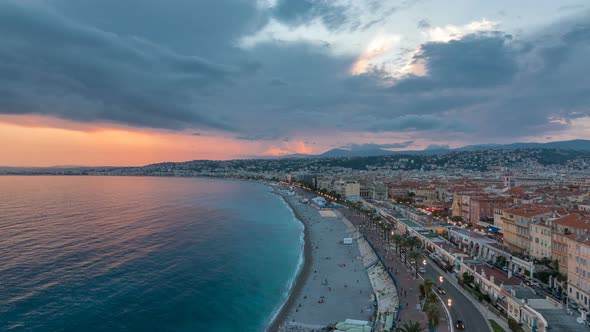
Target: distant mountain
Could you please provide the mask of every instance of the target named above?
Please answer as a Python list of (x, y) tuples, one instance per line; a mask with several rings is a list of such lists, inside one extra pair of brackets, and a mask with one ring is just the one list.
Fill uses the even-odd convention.
[(397, 152), (383, 149), (376, 148), (378, 149), (356, 150), (350, 150), (338, 148), (334, 149), (330, 150), (318, 155), (318, 157), (325, 158), (329, 158), (352, 157), (360, 157), (377, 156), (397, 154), (395, 153)]
[(542, 143), (521, 143), (499, 144), (488, 144), (470, 145), (453, 149), (449, 149), (445, 147), (430, 146), (424, 150), (410, 150), (394, 151), (376, 148), (372, 149), (353, 149), (335, 148), (320, 154), (314, 155), (298, 154), (286, 155), (278, 158), (334, 158), (353, 157), (368, 157), (405, 154), (412, 155), (437, 155), (457, 151), (504, 150), (527, 149), (539, 148), (542, 149), (558, 149), (584, 151), (590, 151), (590, 140), (576, 139), (578, 140), (561, 141)]
[(569, 150), (590, 151), (590, 140), (576, 139), (578, 140), (559, 141), (544, 143), (521, 143), (499, 144), (493, 144), (471, 145), (460, 148), (453, 150), (460, 151), (489, 150), (493, 150), (504, 149), (508, 150), (521, 149), (530, 149), (534, 148), (549, 149), (560, 149)]

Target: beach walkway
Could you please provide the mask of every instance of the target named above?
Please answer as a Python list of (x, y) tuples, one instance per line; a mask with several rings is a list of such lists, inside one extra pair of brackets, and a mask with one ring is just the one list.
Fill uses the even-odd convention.
[[(381, 236), (376, 229), (363, 228), (363, 233), (377, 251), (396, 279), (399, 287), (399, 299), (402, 308), (398, 319), (397, 326), (400, 326), (403, 322), (411, 320), (420, 322), (427, 327), (427, 318), (424, 312), (421, 310), (419, 296), (419, 287), (424, 281), (420, 278), (416, 279), (413, 267), (405, 264), (402, 254), (402, 258), (396, 253), (393, 246), (383, 241)], [(438, 329), (439, 332), (450, 332), (448, 319), (445, 311), (441, 304), (439, 304), (441, 314)], [(342, 209), (341, 212), (345, 217), (355, 225), (362, 225), (365, 221), (349, 209)]]

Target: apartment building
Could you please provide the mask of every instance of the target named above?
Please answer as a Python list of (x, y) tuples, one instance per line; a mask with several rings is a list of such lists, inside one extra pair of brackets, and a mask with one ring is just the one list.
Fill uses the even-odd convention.
[(565, 242), (567, 246), (568, 254), (568, 292), (569, 299), (588, 310), (590, 309), (590, 238), (587, 231), (582, 234), (577, 236), (573, 235), (569, 235), (565, 236)]
[(366, 182), (361, 181), (360, 186), (360, 195), (362, 198), (380, 200), (389, 200), (388, 194), (388, 190), (387, 186), (382, 183)]
[(367, 199), (372, 199), (373, 197), (373, 189), (372, 185), (364, 183), (361, 183), (360, 186), (360, 197)]
[(427, 186), (425, 187), (414, 187), (410, 189), (410, 192), (415, 194), (416, 200), (422, 202), (426, 204), (430, 204), (435, 201), (437, 200), (437, 195), (435, 186)]
[(462, 216), (462, 193), (458, 192), (454, 192), (453, 194), (452, 203), (452, 215), (453, 217)]
[(538, 221), (551, 215), (551, 209), (545, 207), (541, 207), (526, 205), (528, 206), (524, 206), (507, 209), (503, 211), (502, 221), (503, 225), (504, 242), (508, 247), (512, 253), (516, 253), (524, 255), (529, 255), (531, 238), (529, 232), (530, 222)]
[(551, 246), (552, 252), (552, 259), (558, 261), (558, 268), (561, 273), (568, 273), (568, 245), (566, 241), (568, 235), (578, 236), (585, 233), (585, 231), (590, 229), (590, 218), (587, 216), (579, 214), (571, 214), (552, 221), (552, 242)]
[(344, 198), (351, 196), (360, 196), (360, 185), (358, 181), (352, 180), (339, 180), (334, 183), (335, 191), (338, 193)]
[(405, 185), (394, 185), (390, 184), (388, 187), (388, 192), (389, 198), (393, 199), (397, 199), (404, 198), (408, 197), (409, 192), (409, 188)]
[(377, 200), (388, 200), (389, 196), (388, 187), (382, 183), (379, 183), (374, 186), (373, 191), (373, 198)]
[(507, 198), (494, 195), (486, 195), (480, 196), (472, 197), (470, 201), (469, 212), (469, 220), (474, 223), (478, 221), (489, 221), (493, 220), (494, 216), (494, 209), (498, 206), (502, 206), (506, 204)]
[(535, 221), (530, 223), (529, 227), (530, 241), (530, 248), (529, 252), (531, 256), (537, 259), (550, 258), (552, 257), (551, 244), (552, 240), (551, 235), (551, 221), (546, 219), (547, 220), (541, 220)]
[(504, 227), (502, 219), (503, 218), (503, 214), (504, 210), (508, 207), (503, 206), (499, 206), (495, 208), (494, 207), (493, 225), (501, 230), (499, 231), (502, 232)]

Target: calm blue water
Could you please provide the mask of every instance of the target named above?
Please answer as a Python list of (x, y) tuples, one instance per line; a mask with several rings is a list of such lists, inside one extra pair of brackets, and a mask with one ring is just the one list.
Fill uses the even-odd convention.
[(235, 181), (177, 178), (119, 177), (0, 177), (0, 331), (262, 331), (284, 299), (301, 259), (302, 227), (284, 202), (264, 185)]

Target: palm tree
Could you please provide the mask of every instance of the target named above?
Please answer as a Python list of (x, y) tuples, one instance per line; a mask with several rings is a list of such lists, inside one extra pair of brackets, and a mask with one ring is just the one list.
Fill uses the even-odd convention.
[[(418, 278), (418, 269), (419, 261), (423, 256), (423, 254), (421, 252), (417, 251), (413, 251), (409, 253), (410, 258), (413, 260), (414, 260), (415, 273), (415, 277)], [(406, 257), (408, 256), (407, 254)]]
[(428, 306), (426, 310), (426, 315), (428, 319), (428, 327), (431, 332), (433, 332), (437, 331), (438, 325), (439, 327), (440, 315), (440, 311), (439, 306), (434, 303), (433, 304)]
[(426, 308), (426, 307), (429, 303), (433, 303), (437, 301), (437, 297), (433, 290), (435, 283), (432, 279), (428, 278), (425, 278), (423, 283), (420, 286), (420, 295), (424, 302), (423, 303), (423, 309), (425, 312)]
[(384, 227), (385, 233), (385, 241), (388, 245), (390, 242), (390, 238), (391, 240), (390, 233), (391, 227), (390, 225), (386, 223)]
[(433, 280), (429, 278), (425, 278), (427, 279), (424, 279), (423, 286), (424, 286), (425, 294), (430, 294), (428, 293), (432, 292), (433, 288), (435, 284)]
[[(403, 240), (403, 237), (401, 235), (397, 234), (396, 233), (393, 237), (393, 240), (396, 245), (395, 250), (396, 248), (396, 252), (400, 252), (400, 247)], [(401, 256), (400, 257), (401, 259)]]
[(425, 328), (422, 324), (416, 321), (411, 321), (411, 320), (403, 323), (403, 324), (399, 329), (398, 327), (399, 332), (422, 332), (426, 329)]
[[(402, 257), (402, 253), (403, 249), (407, 248), (407, 243), (406, 239), (402, 237), (402, 239), (400, 243), (400, 250), (399, 254), (401, 260)], [(405, 255), (404, 259), (406, 264), (407, 264), (407, 255)], [(405, 253), (407, 254), (407, 252)]]
[(431, 291), (428, 293), (426, 293), (426, 297), (425, 298), (423, 307), (423, 311), (427, 311), (431, 306), (435, 306), (437, 305), (438, 297), (434, 292), (435, 291)]
[(413, 236), (408, 238), (407, 239), (408, 246), (409, 246), (411, 251), (413, 251), (414, 247), (416, 247), (420, 245), (420, 240), (419, 242), (418, 238)]

